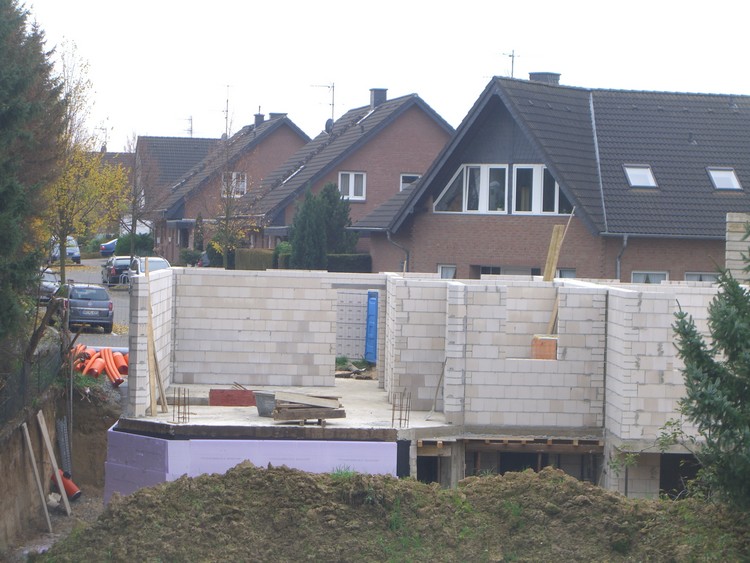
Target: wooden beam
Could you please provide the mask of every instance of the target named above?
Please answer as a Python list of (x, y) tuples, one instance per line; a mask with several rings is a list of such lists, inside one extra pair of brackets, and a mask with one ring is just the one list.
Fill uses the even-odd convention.
[(50, 459), (53, 470), (53, 475), (55, 478), (65, 509), (67, 515), (71, 516), (71, 509), (60, 473), (46, 424), (45, 418), (43, 412), (39, 411), (37, 414), (37, 418), (39, 423), (46, 449)]
[(313, 396), (301, 393), (279, 391), (275, 391), (275, 397), (276, 401), (283, 401), (287, 402), (326, 408), (340, 408), (340, 401), (336, 398)]
[(44, 511), (48, 528), (50, 533), (53, 533), (53, 530), (46, 502), (46, 500), (37, 468), (37, 464), (29, 434), (27, 425), (24, 421), (22, 424), (22, 430), (27, 447), (38, 491)]

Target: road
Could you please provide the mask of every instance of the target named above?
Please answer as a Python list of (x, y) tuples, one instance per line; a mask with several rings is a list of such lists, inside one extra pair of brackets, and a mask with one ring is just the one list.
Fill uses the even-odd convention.
[[(78, 342), (94, 347), (128, 348), (129, 310), (130, 295), (126, 286), (108, 288), (113, 301), (114, 317), (115, 326), (112, 334), (105, 334), (99, 329), (85, 329), (79, 337)], [(68, 280), (83, 283), (101, 284), (101, 266), (106, 260), (105, 258), (83, 259), (80, 265), (66, 264), (66, 273)]]

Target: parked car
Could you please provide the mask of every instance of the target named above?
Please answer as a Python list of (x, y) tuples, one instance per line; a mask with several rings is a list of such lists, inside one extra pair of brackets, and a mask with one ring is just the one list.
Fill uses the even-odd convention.
[(146, 261), (148, 261), (148, 268), (149, 272), (169, 268), (171, 267), (170, 263), (165, 259), (160, 257), (134, 257), (131, 262), (128, 272), (129, 277), (145, 273), (146, 269)]
[(112, 256), (114, 254), (118, 239), (116, 238), (100, 245), (100, 252), (101, 256), (106, 257)]
[(60, 281), (56, 273), (48, 269), (43, 269), (40, 273), (39, 298), (38, 296), (39, 303), (45, 304), (49, 302), (60, 286)]
[(127, 272), (130, 265), (130, 256), (110, 256), (106, 262), (102, 264), (101, 275), (102, 284), (108, 285), (127, 284)]
[[(81, 256), (78, 244), (75, 238), (68, 235), (66, 243), (66, 253), (67, 259), (77, 264), (81, 264)], [(52, 249), (50, 259), (51, 262), (59, 261), (60, 257), (60, 245), (53, 241)]]
[(77, 325), (101, 326), (106, 334), (112, 332), (114, 315), (113, 302), (107, 290), (99, 285), (76, 283), (67, 283), (60, 286), (55, 295), (63, 300), (63, 311), (67, 312), (69, 325), (71, 328)]

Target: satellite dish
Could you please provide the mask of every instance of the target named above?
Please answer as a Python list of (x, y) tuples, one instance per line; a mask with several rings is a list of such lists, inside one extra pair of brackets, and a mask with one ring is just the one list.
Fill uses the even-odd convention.
[(330, 118), (326, 121), (325, 126), (325, 132), (329, 134), (332, 132), (333, 127), (334, 123), (332, 118), (331, 120)]

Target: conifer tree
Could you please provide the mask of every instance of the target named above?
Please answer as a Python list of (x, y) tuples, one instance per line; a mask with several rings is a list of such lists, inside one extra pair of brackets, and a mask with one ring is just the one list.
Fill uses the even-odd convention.
[(327, 265), (326, 238), (326, 228), (322, 213), (323, 209), (319, 198), (308, 191), (302, 204), (298, 210), (291, 225), (290, 240), (292, 247), (290, 259), (290, 267), (294, 269), (326, 269)]
[(0, 312), (0, 341), (20, 328), (25, 314), (23, 299), (36, 282), (41, 257), (40, 249), (45, 248), (45, 233), (41, 226), (46, 204), (43, 189), (54, 178), (61, 151), (61, 138), (64, 127), (64, 106), (61, 83), (53, 77), (49, 53), (44, 50), (44, 34), (28, 21), (28, 12), (20, 7), (15, 0), (0, 0)]
[(708, 324), (711, 342), (707, 343), (698, 331), (693, 318), (683, 311), (677, 312), (674, 327), (677, 338), (678, 355), (684, 362), (686, 397), (680, 401), (681, 411), (687, 419), (697, 425), (699, 434), (706, 442), (698, 448), (696, 454), (702, 466), (701, 476), (710, 489), (742, 509), (750, 509), (750, 292), (727, 271), (722, 271), (718, 279), (720, 290), (710, 304)]

